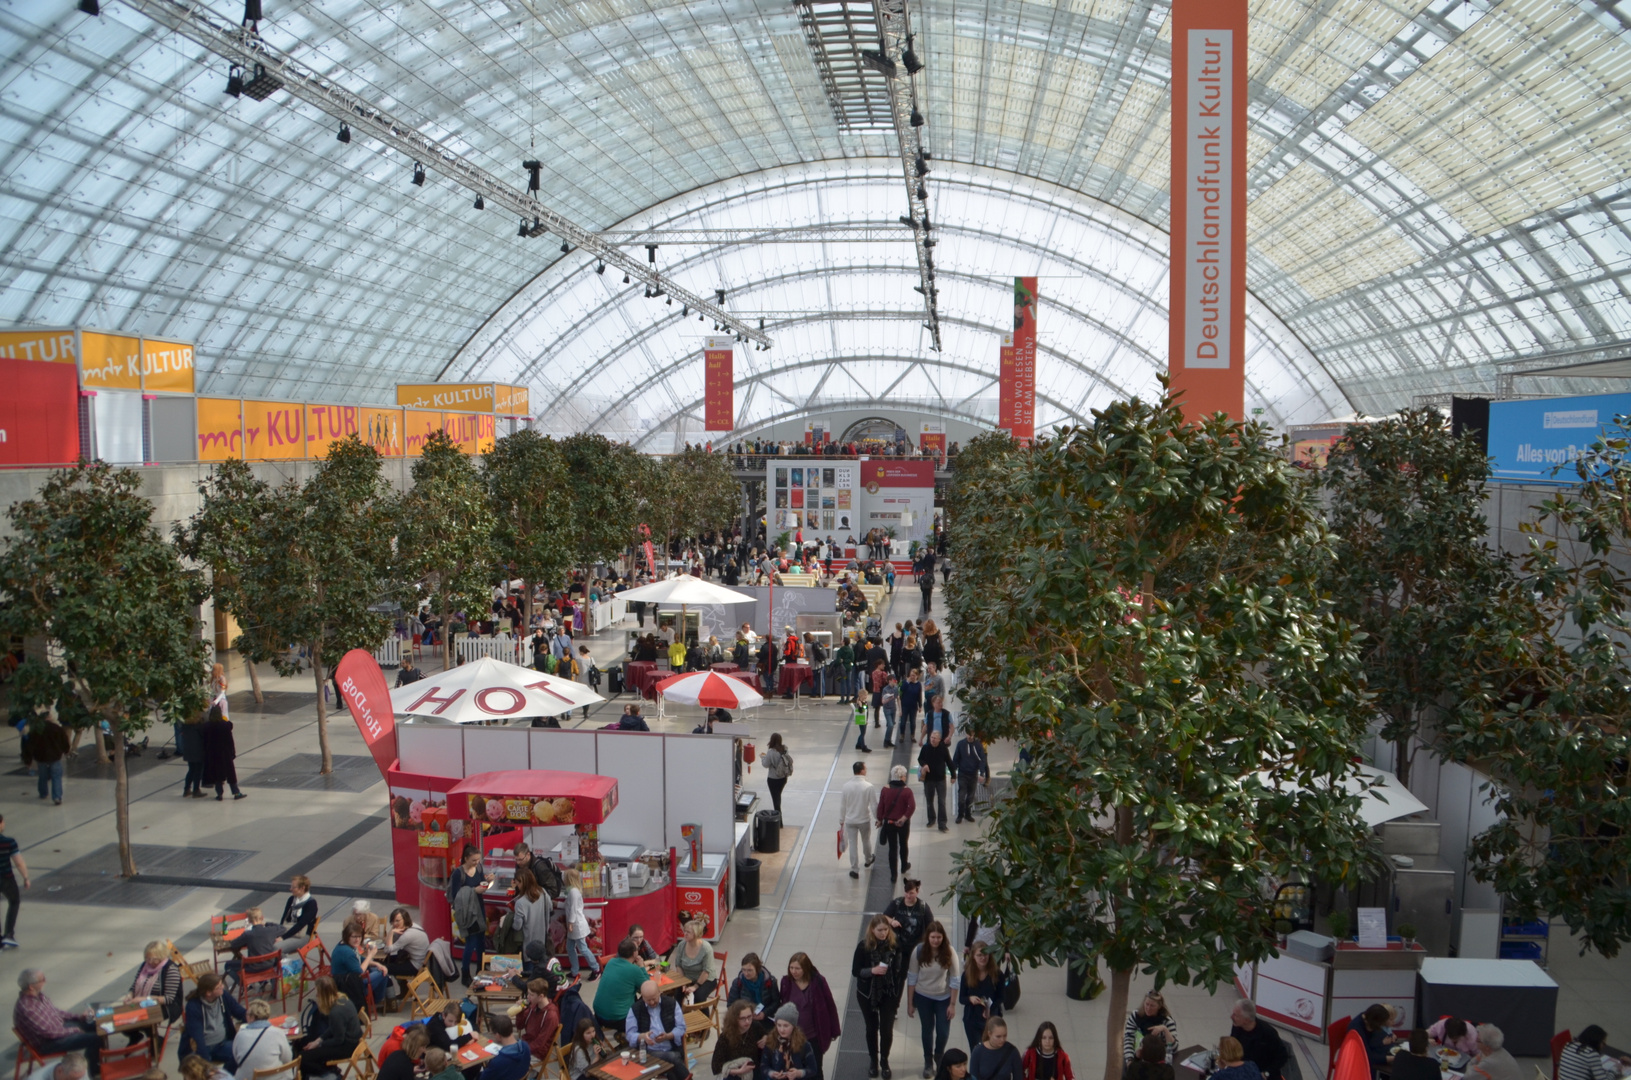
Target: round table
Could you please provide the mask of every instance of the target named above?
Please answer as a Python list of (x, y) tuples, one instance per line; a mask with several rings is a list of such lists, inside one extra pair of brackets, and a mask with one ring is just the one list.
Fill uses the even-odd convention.
[(632, 661), (625, 666), (626, 686), (634, 692), (653, 699), (656, 694), (652, 688), (662, 675), (655, 662), (645, 661)]
[(800, 688), (812, 683), (813, 677), (812, 667), (807, 663), (785, 663), (780, 667), (777, 686), (777, 692), (783, 695), (790, 695), (800, 692)]
[(729, 662), (722, 662), (709, 665), (711, 670), (723, 674), (736, 674), (739, 670), (739, 665)]

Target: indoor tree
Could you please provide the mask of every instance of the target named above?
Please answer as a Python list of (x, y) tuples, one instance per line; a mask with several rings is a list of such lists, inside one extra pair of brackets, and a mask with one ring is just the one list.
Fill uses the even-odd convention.
[(497, 440), (492, 450), (484, 456), (483, 477), (493, 520), (493, 537), (500, 561), (525, 582), (523, 593), (524, 623), (531, 625), (533, 594), (538, 584), (553, 588), (564, 585), (573, 563), (574, 542), (577, 538), (567, 464), (560, 444), (528, 427)]
[(378, 649), (393, 626), (387, 612), (390, 602), (402, 592), (394, 541), (397, 528), (397, 500), (382, 475), (379, 452), (353, 436), (334, 443), (304, 485), (290, 481), (269, 493), (262, 558), (243, 575), (249, 600), (258, 616), (257, 627), (267, 640), (299, 649), (281, 648), (273, 662), (280, 675), (293, 676), (310, 666), (316, 688), (321, 774), (333, 771), (324, 688), (332, 667), (352, 648)]
[(451, 667), (451, 635), (446, 632), (451, 612), (464, 611), (478, 615), (489, 610), (498, 552), (492, 536), (494, 515), (487, 499), (487, 490), (474, 458), (466, 454), (443, 432), (435, 432), (423, 443), (422, 454), (411, 466), (412, 487), (401, 500), (397, 541), (403, 575), (410, 580), (403, 595), (410, 605), (426, 598), (441, 621), (444, 667)]
[(30, 658), (14, 684), (15, 703), (30, 713), (53, 706), (65, 689), (97, 722), (106, 721), (112, 731), (115, 815), (121, 875), (137, 874), (131, 846), (128, 775), (125, 754), (128, 738), (150, 728), (156, 713), (171, 721), (198, 714), (210, 699), (207, 688), (212, 649), (201, 639), (197, 612), (208, 593), (199, 575), (183, 568), (178, 552), (151, 523), (152, 503), (141, 494), (140, 474), (98, 462), (52, 473), (35, 498), (15, 503), (9, 510), (12, 532), (0, 553), (0, 629), (9, 634), (49, 638), (46, 659)]
[[(991, 475), (962, 487), (955, 507), (952, 637), (958, 641), (963, 724), (984, 739), (1015, 738), (1033, 755), (1012, 777), (1012, 796), (995, 804), (987, 832), (955, 857), (954, 888), (965, 914), (1002, 928), (1004, 947), (1022, 960), (1106, 964), (1111, 973), (1105, 1077), (1121, 1077), (1120, 1034), (1133, 973), (1212, 988), (1232, 978), (1235, 964), (1270, 956), (1274, 945), (1269, 883), (1277, 879), (1353, 880), (1367, 848), (1356, 799), (1334, 783), (1347, 775), (1368, 713), (1354, 640), (1320, 595), (1321, 574), (1334, 554), (1310, 492), (1258, 427), (1215, 418), (1187, 424), (1169, 396), (1157, 403), (1121, 402), (1095, 413), (1092, 425), (1061, 430), (1023, 453), (991, 454)], [(964, 529), (985, 515), (1003, 521), (1001, 530)]]
[(197, 487), (202, 499), (200, 511), (186, 524), (175, 526), (175, 542), (184, 556), (209, 569), (212, 595), (217, 609), (229, 613), (239, 625), (239, 634), (228, 644), (243, 656), (256, 703), (264, 700), (255, 664), (272, 662), (282, 648), (279, 642), (269, 641), (257, 630), (255, 610), (247, 592), (245, 571), (266, 556), (262, 547), (269, 508), (269, 486), (255, 475), (250, 465), (241, 459), (229, 459), (216, 465), (208, 478)]
[(1444, 643), (1463, 639), (1482, 619), (1489, 599), (1511, 577), (1506, 562), (1487, 546), (1487, 524), (1483, 510), (1490, 464), (1473, 436), (1453, 436), (1448, 420), (1434, 409), (1413, 409), (1387, 418), (1350, 426), (1331, 452), (1319, 479), (1327, 496), (1329, 525), (1335, 535), (1337, 558), (1327, 565), (1326, 581), (1339, 613), (1365, 635), (1360, 645), (1368, 688), (1375, 695), (1384, 739), (1393, 744), (1395, 770), (1402, 783), (1409, 783), (1415, 739), (1431, 742), (1435, 725), (1456, 702), (1464, 668), (1460, 657)]
[(612, 560), (626, 548), (637, 524), (638, 502), (646, 458), (625, 443), (615, 443), (598, 434), (579, 433), (560, 440), (572, 496), (573, 541), (570, 549), (573, 566), (587, 569), (597, 562)]

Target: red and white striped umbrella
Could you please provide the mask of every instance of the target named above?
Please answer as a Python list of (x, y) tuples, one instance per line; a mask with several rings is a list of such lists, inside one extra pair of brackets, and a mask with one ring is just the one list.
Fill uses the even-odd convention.
[(711, 708), (741, 709), (756, 707), (763, 703), (764, 697), (748, 683), (729, 675), (711, 671), (700, 671), (669, 676), (657, 683), (655, 689), (665, 700)]

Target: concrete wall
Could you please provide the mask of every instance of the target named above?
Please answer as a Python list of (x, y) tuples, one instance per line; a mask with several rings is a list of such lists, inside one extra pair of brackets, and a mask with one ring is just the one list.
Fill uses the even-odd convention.
[[(143, 492), (154, 504), (154, 523), (166, 537), (176, 523), (185, 521), (198, 511), (202, 500), (197, 487), (209, 477), (212, 466), (206, 463), (160, 464), (134, 467), (143, 479)], [(0, 507), (9, 507), (16, 502), (33, 497), (54, 469), (6, 469), (0, 471)], [(314, 461), (252, 463), (252, 467), (257, 476), (273, 486), (292, 478), (301, 483), (310, 476), (318, 463)], [(385, 478), (399, 491), (407, 489), (413, 458), (394, 458), (383, 461)], [(0, 516), (0, 537), (11, 533), (9, 516)]]

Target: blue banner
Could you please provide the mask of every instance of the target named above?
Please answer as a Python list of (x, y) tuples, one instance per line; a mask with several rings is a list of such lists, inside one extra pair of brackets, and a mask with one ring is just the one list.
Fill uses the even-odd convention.
[(1566, 483), (1579, 480), (1570, 466), (1574, 459), (1587, 450), (1619, 416), (1631, 415), (1631, 393), (1514, 401), (1491, 402), (1487, 445), (1496, 479)]

